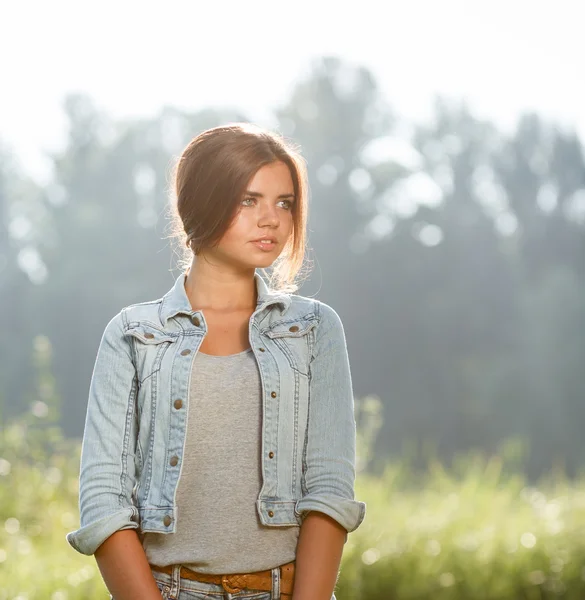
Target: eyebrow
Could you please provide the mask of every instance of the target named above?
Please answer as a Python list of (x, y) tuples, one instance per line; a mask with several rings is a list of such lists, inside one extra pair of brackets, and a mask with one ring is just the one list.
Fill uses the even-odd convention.
[[(249, 190), (248, 189), (245, 193), (250, 196), (258, 197), (263, 198), (264, 196), (262, 193)], [(293, 199), (295, 198), (294, 194), (282, 194), (277, 197), (280, 199)]]

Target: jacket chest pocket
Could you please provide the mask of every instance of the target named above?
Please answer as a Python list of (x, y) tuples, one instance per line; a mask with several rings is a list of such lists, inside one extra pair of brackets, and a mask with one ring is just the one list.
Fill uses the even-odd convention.
[(301, 374), (308, 376), (310, 359), (312, 353), (313, 343), (313, 336), (311, 332), (317, 323), (316, 319), (307, 319), (309, 318), (275, 323), (262, 331), (264, 335), (271, 339), (285, 357), (291, 367)]
[(162, 330), (148, 323), (130, 323), (128, 328), (125, 333), (133, 338), (135, 361), (138, 379), (140, 383), (151, 377), (160, 369), (164, 356), (172, 344), (176, 342), (178, 338), (169, 334)]

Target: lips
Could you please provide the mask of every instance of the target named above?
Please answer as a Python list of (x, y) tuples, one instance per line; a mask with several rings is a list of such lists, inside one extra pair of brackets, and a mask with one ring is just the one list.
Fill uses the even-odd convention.
[[(267, 242), (260, 240), (256, 240), (252, 241), (252, 243), (262, 250), (267, 251), (269, 251), (273, 249), (277, 246), (276, 242), (272, 241)], [(266, 239), (272, 239), (270, 238), (263, 238)]]
[(256, 242), (260, 242), (264, 240), (268, 240), (274, 243), (278, 242), (277, 241), (273, 236), (265, 236), (267, 237), (261, 237), (251, 241)]

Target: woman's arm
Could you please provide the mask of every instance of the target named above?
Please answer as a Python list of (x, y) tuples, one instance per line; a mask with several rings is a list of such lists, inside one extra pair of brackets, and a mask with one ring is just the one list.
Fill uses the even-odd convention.
[(117, 531), (104, 541), (96, 551), (94, 555), (105, 583), (114, 600), (161, 600), (161, 595), (153, 576), (142, 545), (135, 530), (130, 529)]
[(293, 600), (330, 600), (337, 578), (343, 547), (348, 533), (355, 530), (364, 520), (366, 504), (355, 499), (356, 427), (352, 382), (346, 341), (343, 326), (339, 316), (329, 305), (320, 302), (318, 306), (320, 315), (310, 366), (309, 408), (306, 447), (303, 458), (303, 479), (306, 492), (297, 503), (296, 511), (302, 518), (297, 551)]
[(347, 537), (347, 531), (334, 520), (322, 512), (310, 511), (301, 525), (297, 547), (295, 565), (295, 576), (292, 600), (330, 600), (337, 582), (343, 547)]
[(91, 379), (81, 451), (79, 490), (80, 529), (67, 534), (66, 539), (75, 550), (86, 555), (93, 555), (97, 548), (113, 533), (119, 530), (139, 527), (139, 513), (131, 498), (136, 481), (137, 412), (136, 407), (138, 384), (129, 338), (125, 336), (126, 316), (122, 310), (108, 322), (101, 338)]
[(95, 557), (107, 587), (116, 600), (157, 599), (161, 598), (136, 531), (139, 526), (139, 515), (132, 498), (133, 489), (136, 483), (136, 451), (138, 428), (136, 413), (138, 386), (131, 345), (125, 333), (126, 317), (123, 309), (108, 322), (102, 335), (91, 379), (81, 453), (79, 489), (80, 528), (67, 534), (66, 539), (74, 549), (83, 554)]

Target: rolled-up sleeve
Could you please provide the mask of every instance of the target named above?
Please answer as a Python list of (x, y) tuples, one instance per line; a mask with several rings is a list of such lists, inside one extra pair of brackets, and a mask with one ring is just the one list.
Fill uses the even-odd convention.
[(307, 491), (296, 503), (295, 511), (304, 519), (310, 510), (319, 511), (331, 517), (349, 532), (355, 531), (365, 518), (366, 503), (355, 499), (356, 453), (356, 426), (352, 382), (345, 333), (340, 317), (333, 308), (322, 302), (317, 302), (320, 315), (310, 366), (309, 401), (309, 415), (306, 444), (303, 460), (303, 489)]
[(135, 457), (137, 427), (135, 410), (137, 387), (136, 371), (128, 338), (124, 334), (125, 315), (123, 310), (110, 320), (103, 333), (99, 346), (89, 388), (89, 394), (81, 452), (79, 484), (79, 500), (80, 528), (66, 534), (67, 541), (77, 552), (91, 556), (103, 542), (117, 530), (139, 528), (138, 512), (132, 501), (132, 493), (136, 478)]

